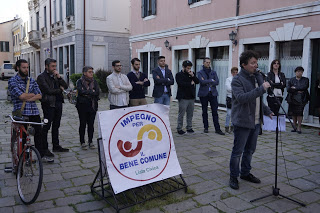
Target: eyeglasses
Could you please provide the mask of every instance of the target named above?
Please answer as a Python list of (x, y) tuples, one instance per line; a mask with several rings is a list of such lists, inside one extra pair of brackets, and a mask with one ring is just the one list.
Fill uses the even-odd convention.
[(115, 65), (115, 67), (122, 67), (122, 65)]

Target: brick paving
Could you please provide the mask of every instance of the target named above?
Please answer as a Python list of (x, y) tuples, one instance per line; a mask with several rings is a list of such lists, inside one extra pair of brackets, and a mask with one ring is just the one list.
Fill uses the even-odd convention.
[[(143, 205), (138, 208), (127, 209), (120, 212), (187, 212), (191, 213), (206, 212), (312, 212), (319, 212), (320, 204), (320, 138), (317, 133), (320, 129), (304, 127), (301, 135), (289, 131), (280, 133), (281, 149), (279, 149), (279, 167), (278, 186), (283, 194), (307, 204), (307, 207), (302, 207), (288, 200), (272, 196), (250, 204), (252, 199), (271, 193), (271, 188), (274, 184), (274, 163), (275, 132), (264, 132), (259, 138), (256, 152), (253, 157), (252, 166), (252, 173), (261, 178), (262, 184), (256, 184), (245, 182), (240, 179), (240, 190), (231, 190), (228, 185), (229, 169), (228, 165), (233, 141), (233, 134), (222, 136), (214, 133), (213, 125), (209, 128), (209, 133), (203, 133), (201, 114), (201, 108), (196, 106), (193, 121), (195, 134), (188, 134), (181, 136), (176, 133), (177, 102), (172, 102), (170, 112), (170, 121), (179, 161), (183, 170), (185, 179), (191, 190), (187, 195), (182, 190), (171, 195), (177, 201), (149, 209), (148, 205)], [(75, 107), (68, 103), (64, 104), (60, 133), (61, 145), (70, 148), (70, 152), (55, 154), (55, 163), (50, 165), (44, 163), (44, 176), (42, 189), (37, 202), (29, 206), (22, 205), (16, 189), (16, 181), (13, 174), (4, 173), (4, 167), (10, 164), (9, 144), (10, 134), (10, 126), (3, 116), (10, 113), (12, 105), (3, 99), (0, 103), (1, 112), (0, 133), (0, 212), (10, 213), (27, 212), (45, 213), (50, 212), (116, 212), (103, 201), (93, 196), (90, 192), (90, 185), (98, 168), (98, 157), (97, 150), (81, 150), (79, 146), (78, 125), (79, 125), (77, 113)], [(108, 109), (108, 101), (103, 97), (99, 103), (99, 110)], [(220, 121), (221, 126), (224, 127), (225, 111), (219, 111)], [(98, 131), (96, 122), (95, 133), (95, 139)], [(282, 155), (282, 151), (285, 157), (286, 166)], [(153, 99), (147, 99), (151, 103)]]

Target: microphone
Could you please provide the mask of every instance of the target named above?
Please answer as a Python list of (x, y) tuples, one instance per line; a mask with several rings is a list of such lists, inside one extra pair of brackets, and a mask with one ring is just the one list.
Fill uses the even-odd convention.
[(257, 67), (256, 72), (257, 72), (261, 74), (264, 78), (265, 80), (267, 78), (266, 74), (265, 74), (258, 68)]

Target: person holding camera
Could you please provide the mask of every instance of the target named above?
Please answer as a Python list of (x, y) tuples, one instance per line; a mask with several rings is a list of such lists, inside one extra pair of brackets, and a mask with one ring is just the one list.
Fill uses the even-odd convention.
[(199, 82), (198, 78), (196, 77), (194, 72), (191, 69), (193, 65), (191, 61), (187, 60), (182, 63), (183, 68), (181, 71), (176, 74), (176, 81), (178, 85), (178, 87), (176, 99), (178, 99), (179, 107), (178, 119), (177, 124), (177, 130), (178, 134), (182, 135), (186, 133), (182, 130), (183, 124), (183, 119), (186, 112), (187, 115), (186, 117), (187, 123), (186, 129), (187, 133), (194, 133), (194, 130), (192, 128), (192, 121), (194, 108), (196, 84), (200, 83)]

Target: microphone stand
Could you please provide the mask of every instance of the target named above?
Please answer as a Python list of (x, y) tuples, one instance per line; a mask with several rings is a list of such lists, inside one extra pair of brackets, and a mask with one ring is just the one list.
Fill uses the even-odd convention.
[[(273, 187), (272, 185), (272, 193), (255, 199), (249, 201), (251, 202), (255, 202), (255, 201), (263, 199), (269, 197), (273, 195), (275, 196), (279, 196), (283, 198), (287, 199), (296, 203), (304, 207), (307, 205), (279, 193), (280, 189), (277, 185), (278, 167), (278, 147), (279, 123), (279, 113), (277, 113), (277, 119), (276, 134), (276, 138), (275, 157), (275, 183)], [(277, 99), (272, 90), (271, 91), (277, 103), (281, 108), (283, 110), (284, 114), (288, 119), (292, 126), (295, 131), (296, 129), (291, 120), (288, 116), (281, 104), (279, 100)], [(266, 77), (262, 72), (261, 74), (265, 77)], [(267, 81), (270, 83), (268, 79)]]

